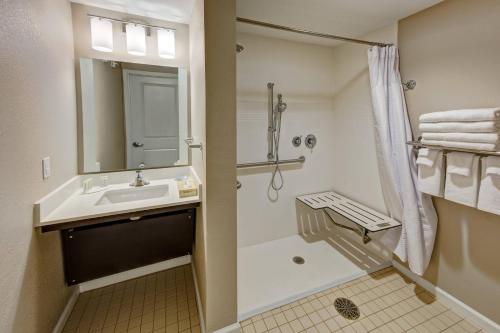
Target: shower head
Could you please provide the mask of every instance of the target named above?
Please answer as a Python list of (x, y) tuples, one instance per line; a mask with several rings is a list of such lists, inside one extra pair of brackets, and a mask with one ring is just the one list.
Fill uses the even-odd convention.
[(236, 49), (237, 53), (239, 53), (243, 51), (244, 50), (244, 46), (240, 44), (236, 44)]
[(278, 104), (277, 102), (276, 107), (277, 111), (282, 112), (286, 111), (287, 105), (282, 99), (282, 94), (278, 94)]

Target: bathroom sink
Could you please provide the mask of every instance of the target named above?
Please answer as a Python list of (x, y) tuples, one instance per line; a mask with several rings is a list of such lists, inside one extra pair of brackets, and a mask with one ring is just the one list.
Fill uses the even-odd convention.
[(152, 199), (156, 199), (169, 196), (169, 184), (161, 185), (154, 186), (148, 185), (144, 187), (112, 190), (106, 191), (96, 203), (95, 205), (103, 205), (119, 203), (131, 202), (135, 201)]

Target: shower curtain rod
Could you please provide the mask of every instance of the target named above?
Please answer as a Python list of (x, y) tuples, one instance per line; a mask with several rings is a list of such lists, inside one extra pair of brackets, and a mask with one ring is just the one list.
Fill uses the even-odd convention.
[(343, 41), (374, 46), (381, 46), (381, 47), (394, 45), (380, 42), (375, 42), (357, 39), (339, 36), (328, 34), (320, 33), (307, 30), (278, 25), (270, 23), (255, 20), (239, 17), (237, 17), (236, 20), (238, 22), (259, 26), (265, 27), (273, 29), (291, 32), (312, 36)]

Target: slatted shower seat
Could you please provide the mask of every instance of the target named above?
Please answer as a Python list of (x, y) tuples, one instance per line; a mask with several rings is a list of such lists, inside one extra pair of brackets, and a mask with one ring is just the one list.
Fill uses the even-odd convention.
[[(336, 226), (351, 230), (361, 235), (365, 244), (371, 240), (367, 232), (377, 232), (401, 226), (401, 223), (394, 219), (378, 212), (361, 204), (332, 191), (310, 194), (298, 196), (297, 199), (313, 209), (318, 210), (324, 210), (326, 214)], [(337, 213), (356, 224), (358, 228), (353, 228), (336, 222), (328, 212), (329, 209)]]

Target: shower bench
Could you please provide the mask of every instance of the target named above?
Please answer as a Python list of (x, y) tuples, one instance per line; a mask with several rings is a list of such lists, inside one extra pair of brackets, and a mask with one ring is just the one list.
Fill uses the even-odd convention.
[[(364, 244), (368, 243), (371, 239), (368, 235), (369, 231), (373, 233), (382, 231), (401, 226), (400, 222), (390, 217), (380, 213), (372, 209), (332, 191), (316, 193), (298, 196), (297, 199), (311, 208), (315, 210), (323, 210), (335, 226), (348, 229), (357, 233), (362, 237)], [(330, 216), (329, 211), (332, 211), (354, 223), (358, 228), (355, 228), (338, 223)]]

